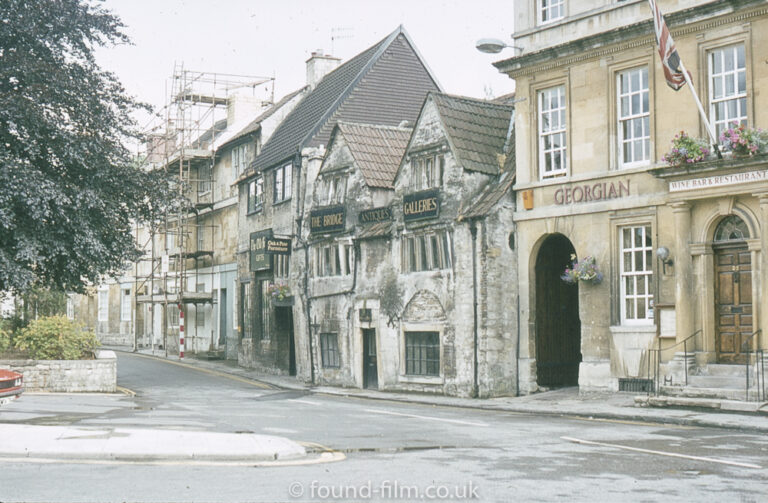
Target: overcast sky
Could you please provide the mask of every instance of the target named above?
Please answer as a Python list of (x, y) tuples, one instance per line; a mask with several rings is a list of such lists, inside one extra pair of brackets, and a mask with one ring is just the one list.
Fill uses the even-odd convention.
[(275, 77), (276, 99), (305, 85), (305, 62), (314, 50), (321, 49), (345, 61), (381, 40), (402, 24), (446, 92), (480, 98), (505, 94), (513, 90), (513, 82), (490, 64), (512, 54), (489, 55), (478, 52), (474, 47), (476, 39), (487, 37), (500, 38), (509, 41), (513, 30), (512, 0), (169, 0), (105, 0), (104, 5), (123, 20), (134, 45), (101, 49), (97, 55), (102, 66), (118, 75), (130, 94), (159, 108), (166, 102), (166, 84), (173, 73), (174, 63), (183, 63), (188, 70), (244, 75)]

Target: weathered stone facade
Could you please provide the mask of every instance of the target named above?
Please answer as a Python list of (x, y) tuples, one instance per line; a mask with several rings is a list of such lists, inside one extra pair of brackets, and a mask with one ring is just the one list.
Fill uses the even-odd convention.
[(111, 351), (96, 351), (96, 359), (90, 360), (6, 360), (0, 361), (0, 368), (7, 369), (24, 374), (24, 391), (43, 392), (115, 392), (117, 388), (117, 359), (115, 353)]

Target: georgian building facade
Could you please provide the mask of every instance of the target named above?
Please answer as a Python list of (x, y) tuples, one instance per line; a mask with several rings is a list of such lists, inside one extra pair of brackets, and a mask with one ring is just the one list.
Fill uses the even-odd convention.
[[(532, 0), (515, 2), (515, 43), (523, 52), (494, 65), (516, 81), (517, 109), (517, 209), (515, 216), (519, 236), (520, 334), (520, 382), (523, 393), (552, 386), (578, 385), (583, 389), (619, 389), (630, 380), (648, 377), (655, 348), (670, 348), (662, 353), (662, 373), (680, 385), (685, 367), (695, 373), (708, 373), (716, 365), (744, 362), (747, 349), (765, 348), (768, 331), (768, 297), (761, 286), (768, 284), (768, 184), (765, 155), (741, 158), (726, 153), (725, 159), (669, 168), (663, 159), (677, 133), (706, 138), (706, 130), (687, 85), (677, 92), (667, 87), (658, 55), (648, 1), (567, 1)], [(767, 87), (768, 1), (658, 1), (683, 62), (689, 71), (705, 110), (719, 134), (732, 123), (766, 127), (768, 104), (759, 91)], [(571, 286), (559, 278), (574, 259), (589, 263), (593, 257), (604, 278), (598, 285), (585, 280)]]

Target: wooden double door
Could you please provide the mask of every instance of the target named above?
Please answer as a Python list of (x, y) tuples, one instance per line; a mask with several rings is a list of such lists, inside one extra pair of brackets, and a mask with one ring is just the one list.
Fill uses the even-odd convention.
[(719, 363), (745, 363), (746, 355), (742, 346), (752, 333), (753, 329), (752, 282), (752, 270), (751, 255), (745, 243), (741, 242), (732, 244), (719, 245), (714, 248), (715, 255), (715, 294), (716, 324), (717, 332), (716, 339), (717, 359)]

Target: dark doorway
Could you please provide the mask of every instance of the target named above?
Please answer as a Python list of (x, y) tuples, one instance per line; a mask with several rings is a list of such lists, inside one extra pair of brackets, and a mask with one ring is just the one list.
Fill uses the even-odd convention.
[(572, 262), (571, 255), (575, 254), (574, 247), (566, 237), (560, 234), (554, 234), (545, 239), (538, 254), (535, 267), (536, 287), (536, 315), (535, 322), (536, 332), (535, 341), (536, 345), (537, 381), (539, 386), (553, 387), (578, 386), (579, 366), (582, 359), (581, 352), (581, 334), (578, 307), (578, 286), (565, 283), (561, 278), (564, 271)]
[(375, 329), (362, 329), (363, 341), (363, 357), (364, 387), (371, 389), (378, 389), (377, 349), (376, 344), (376, 333)]
[[(283, 343), (287, 341), (287, 346), (288, 373), (292, 376), (296, 376), (296, 358), (292, 309), (291, 307), (275, 307), (275, 314), (276, 331), (280, 338), (280, 346), (286, 347)], [(285, 353), (282, 353), (281, 360), (285, 362), (282, 358), (285, 358)], [(286, 350), (282, 348), (281, 352)]]
[(219, 307), (220, 327), (219, 337), (218, 342), (218, 346), (221, 347), (225, 346), (226, 342), (228, 326), (227, 321), (227, 316), (230, 311), (227, 302), (227, 289), (223, 288), (220, 291)]

